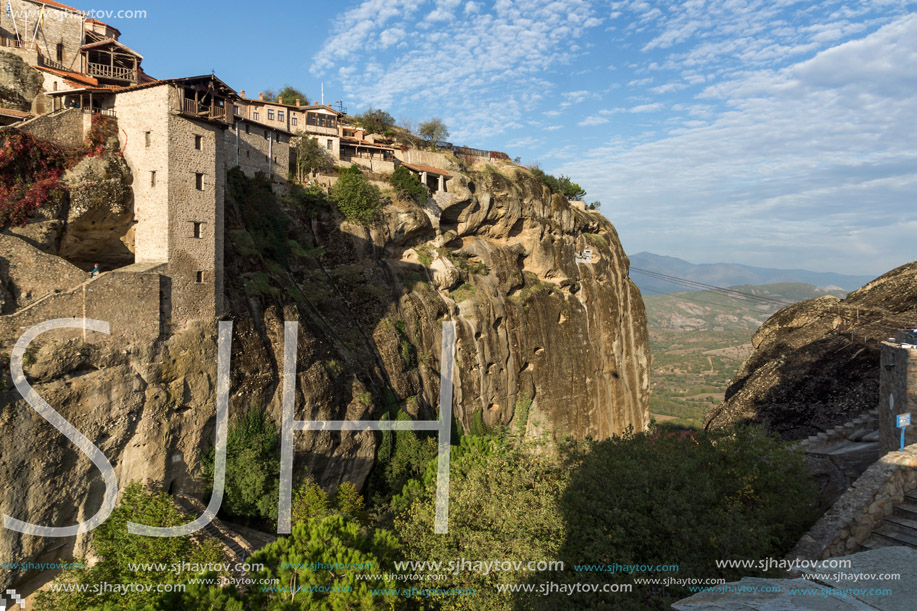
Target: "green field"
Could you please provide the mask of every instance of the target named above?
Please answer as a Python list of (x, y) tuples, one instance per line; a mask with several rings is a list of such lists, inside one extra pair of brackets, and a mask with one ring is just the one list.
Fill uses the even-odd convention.
[[(760, 303), (750, 299), (731, 296), (715, 291), (645, 296), (652, 358), (650, 410), (657, 423), (668, 426), (698, 428), (702, 426), (706, 411), (723, 401), (725, 391), (743, 361), (752, 351), (751, 338), (761, 323), (783, 306), (778, 303)], [(738, 291), (763, 296), (786, 303), (827, 295), (844, 296), (843, 291), (825, 290), (799, 283), (783, 283), (770, 285), (733, 287)]]

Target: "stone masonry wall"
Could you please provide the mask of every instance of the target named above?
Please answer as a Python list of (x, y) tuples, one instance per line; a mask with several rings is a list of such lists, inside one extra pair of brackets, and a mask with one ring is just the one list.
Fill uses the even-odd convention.
[(225, 170), (238, 165), (247, 176), (253, 176), (259, 172), (281, 179), (286, 179), (289, 170), (290, 152), (290, 136), (250, 122), (238, 121), (235, 127), (226, 131), (225, 142), (226, 153), (225, 160)]
[(53, 114), (40, 116), (23, 123), (18, 129), (31, 134), (38, 138), (51, 140), (67, 147), (80, 147), (85, 141), (85, 137), (91, 125), (91, 114), (85, 113), (80, 109), (66, 109)]
[[(880, 368), (880, 406), (879, 410), (880, 434), (880, 449), (884, 453), (900, 449), (900, 429), (898, 429), (896, 416), (906, 412), (917, 413), (917, 349), (903, 347), (901, 343), (883, 342), (881, 347)], [(913, 416), (914, 424), (906, 429), (905, 445), (917, 443), (917, 417)]]
[(30, 42), (43, 7), (44, 7), (44, 17), (36, 39), (39, 51), (51, 60), (57, 61), (56, 47), (58, 43), (63, 43), (63, 66), (69, 70), (79, 70), (80, 60), (79, 54), (82, 44), (82, 16), (50, 5), (27, 0), (10, 0), (11, 16), (6, 15), (6, 2), (0, 12), (0, 35), (9, 38), (14, 38), (17, 30), (23, 41)]
[[(169, 120), (169, 245), (169, 274), (172, 280), (172, 325), (182, 325), (191, 320), (212, 319), (222, 311), (223, 237), (224, 220), (226, 139), (224, 126), (204, 121), (194, 121), (172, 113)], [(200, 237), (194, 237), (195, 223), (200, 223)], [(196, 149), (196, 136), (201, 138), (201, 150)], [(201, 175), (201, 189), (197, 188), (197, 175)], [(178, 96), (180, 92), (174, 89), (170, 95)]]
[(902, 452), (891, 452), (870, 467), (837, 501), (800, 540), (786, 558), (793, 559), (821, 560), (853, 553), (870, 537), (873, 531), (893, 510), (895, 504), (902, 502), (906, 493), (917, 488), (917, 446), (909, 446)]
[[(0, 317), (0, 346), (6, 352), (25, 331), (37, 324), (59, 318), (87, 318), (110, 322), (110, 336), (92, 332), (87, 333), (85, 338), (88, 343), (99, 343), (111, 340), (133, 344), (151, 343), (160, 336), (161, 275), (157, 273), (136, 273), (118, 270), (105, 273), (66, 292), (50, 295), (13, 314)], [(81, 330), (65, 331), (56, 331), (61, 337), (78, 337), (82, 335)]]
[(21, 308), (53, 292), (66, 291), (84, 282), (88, 277), (86, 273), (63, 259), (49, 254), (33, 246), (24, 240), (16, 236), (0, 234), (0, 282), (9, 282), (7, 288), (15, 299), (16, 307)]
[(159, 86), (117, 94), (115, 108), (121, 133), (124, 158), (131, 169), (133, 178), (134, 212), (137, 223), (135, 238), (135, 262), (167, 262), (169, 255), (168, 226), (169, 196), (169, 127), (168, 86)]

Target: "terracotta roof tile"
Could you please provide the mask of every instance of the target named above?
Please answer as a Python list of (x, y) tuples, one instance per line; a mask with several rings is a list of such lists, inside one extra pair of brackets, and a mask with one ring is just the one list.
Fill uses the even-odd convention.
[(27, 112), (20, 111), (11, 109), (0, 108), (0, 115), (4, 116), (20, 118), (30, 118), (35, 116), (34, 114)]
[(413, 164), (405, 163), (401, 164), (411, 169), (420, 172), (425, 172), (433, 174), (442, 175), (446, 177), (451, 177), (450, 173), (444, 170), (430, 166)]
[(48, 72), (68, 79), (79, 83), (83, 86), (98, 86), (99, 84), (98, 80), (92, 77), (80, 73), (55, 69), (44, 66), (35, 66), (36, 69)]

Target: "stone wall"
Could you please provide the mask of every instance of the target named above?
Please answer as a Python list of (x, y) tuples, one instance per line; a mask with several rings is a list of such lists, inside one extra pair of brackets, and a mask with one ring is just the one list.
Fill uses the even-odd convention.
[(27, 0), (9, 0), (12, 16), (6, 14), (6, 2), (0, 12), (0, 35), (9, 38), (14, 38), (17, 31), (25, 42), (30, 42), (43, 8), (43, 22), (37, 33), (35, 41), (41, 54), (52, 60), (57, 61), (57, 43), (63, 44), (63, 57), (60, 63), (69, 70), (79, 71), (80, 61), (80, 51), (82, 44), (82, 15), (46, 4)]
[(116, 96), (115, 109), (119, 119), (124, 159), (130, 167), (133, 178), (132, 187), (134, 195), (134, 215), (137, 223), (135, 233), (135, 262), (164, 262), (168, 260), (169, 154), (168, 85), (121, 93)]
[(285, 180), (289, 172), (291, 142), (288, 134), (247, 121), (237, 121), (235, 127), (226, 131), (226, 153), (224, 166), (226, 170), (237, 165), (247, 175), (252, 177), (259, 172)]
[(909, 446), (902, 452), (890, 452), (869, 468), (838, 500), (801, 539), (786, 558), (793, 559), (821, 560), (844, 555), (858, 550), (884, 518), (891, 515), (895, 504), (902, 502), (906, 493), (917, 488), (917, 446)]
[(85, 281), (88, 277), (86, 273), (63, 259), (49, 254), (33, 246), (24, 240), (16, 236), (0, 234), (0, 281), (13, 298), (17, 308), (22, 308), (51, 293), (69, 290)]
[(18, 126), (21, 131), (29, 133), (39, 138), (53, 141), (68, 147), (78, 147), (84, 144), (86, 136), (91, 126), (92, 115), (84, 112), (80, 109), (66, 109), (61, 111), (36, 117)]
[(420, 165), (424, 165), (446, 170), (455, 170), (459, 167), (443, 153), (411, 148), (404, 152), (396, 148), (395, 155), (396, 159), (405, 163)]
[[(880, 387), (879, 391), (880, 403), (879, 414), (880, 446), (883, 453), (894, 451), (900, 449), (900, 431), (897, 427), (896, 415), (908, 412), (914, 414), (917, 410), (917, 348), (898, 342), (883, 342), (881, 346), (880, 367)], [(905, 445), (917, 443), (917, 417), (912, 426), (907, 427)]]
[[(111, 340), (131, 344), (141, 344), (153, 342), (161, 336), (160, 306), (162, 291), (162, 275), (154, 272), (136, 273), (127, 268), (103, 274), (65, 292), (52, 294), (13, 314), (0, 317), (0, 345), (6, 352), (25, 331), (37, 324), (59, 318), (87, 318), (110, 322), (110, 337), (89, 331), (84, 338), (88, 343), (104, 343)], [(81, 330), (67, 331), (55, 331), (60, 337), (83, 337)]]
[[(192, 320), (210, 320), (222, 312), (223, 276), (223, 250), (226, 148), (225, 126), (211, 122), (192, 120), (172, 113), (169, 117), (169, 227), (168, 231), (169, 251), (169, 272), (172, 282), (172, 325), (182, 325)], [(181, 92), (175, 88), (170, 95), (177, 97)], [(195, 235), (195, 227), (199, 228), (198, 238)], [(201, 148), (197, 149), (198, 138)], [(177, 98), (172, 103), (177, 106)]]

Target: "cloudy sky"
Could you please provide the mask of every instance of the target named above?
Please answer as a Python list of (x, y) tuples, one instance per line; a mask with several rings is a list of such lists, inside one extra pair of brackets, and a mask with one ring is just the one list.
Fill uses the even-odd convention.
[[(324, 82), (326, 102), (341, 100), (352, 114), (371, 106), (384, 108), (399, 119), (443, 118), (455, 143), (501, 150), (578, 181), (616, 227), (628, 253), (646, 250), (699, 262), (729, 262), (875, 275), (917, 258), (917, 2), (906, 0), (842, 1), (748, 0), (628, 1), (554, 0), (368, 0), (333, 3), (280, 1), (242, 11), (215, 11), (220, 3), (150, 5), (148, 20), (114, 22), (145, 56), (144, 66), (156, 77), (215, 71), (233, 86), (251, 92), (290, 83), (317, 97)], [(192, 11), (201, 19), (195, 24), (180, 21)]]

